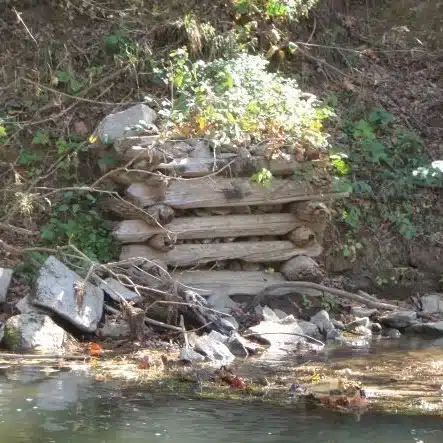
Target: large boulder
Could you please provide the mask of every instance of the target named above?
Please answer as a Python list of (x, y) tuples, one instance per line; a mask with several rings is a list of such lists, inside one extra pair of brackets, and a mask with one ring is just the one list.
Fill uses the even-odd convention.
[(379, 319), (381, 324), (390, 328), (399, 329), (406, 328), (417, 322), (417, 313), (414, 311), (397, 311), (386, 314)]
[(4, 268), (0, 267), (0, 303), (5, 303), (7, 294), (11, 281), (13, 273), (13, 269)]
[(50, 256), (41, 268), (39, 274), (31, 299), (31, 303), (50, 310), (71, 323), (81, 331), (92, 332), (96, 330), (103, 313), (104, 299), (104, 295), (102, 290), (88, 282), (85, 284), (83, 279), (67, 267), (53, 256)]
[(108, 115), (100, 122), (93, 135), (97, 136), (102, 143), (108, 144), (119, 138), (126, 136), (136, 135), (137, 131), (129, 129), (141, 121), (145, 122), (149, 126), (156, 120), (157, 116), (156, 112), (146, 105), (142, 104), (137, 104), (123, 111)]
[(318, 264), (310, 257), (303, 255), (299, 255), (289, 260), (282, 265), (280, 271), (285, 277), (287, 280), (294, 281), (301, 281), (320, 282), (323, 278), (323, 273)]
[(408, 332), (426, 335), (433, 337), (443, 336), (443, 321), (439, 321), (437, 322), (421, 323), (417, 323), (412, 325), (405, 330)]
[(70, 343), (74, 343), (74, 339), (65, 330), (60, 327), (47, 315), (35, 312), (29, 312), (11, 317), (6, 321), (4, 333), (4, 341), (6, 346), (13, 351), (18, 352), (27, 352), (35, 350), (46, 353), (63, 353), (65, 349)]
[(422, 311), (425, 313), (443, 313), (443, 294), (438, 293), (429, 294), (424, 296), (420, 299)]

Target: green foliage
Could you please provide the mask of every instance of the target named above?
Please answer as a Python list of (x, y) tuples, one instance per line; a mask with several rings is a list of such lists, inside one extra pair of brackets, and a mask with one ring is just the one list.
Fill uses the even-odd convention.
[(354, 122), (345, 122), (343, 129), (343, 143), (333, 149), (337, 152), (330, 156), (333, 169), (337, 178), (337, 189), (346, 189), (352, 192), (351, 200), (342, 204), (341, 218), (350, 227), (352, 232), (356, 233), (364, 226), (377, 231), (381, 226), (392, 228), (402, 235), (405, 239), (411, 239), (429, 229), (431, 223), (425, 221), (425, 211), (420, 206), (421, 202), (413, 200), (419, 185), (432, 183), (441, 178), (442, 174), (429, 174), (425, 178), (418, 173), (430, 162), (425, 154), (422, 139), (416, 134), (396, 127), (393, 123), (393, 116), (382, 109), (376, 109), (365, 118)]
[(162, 73), (173, 88), (175, 95), (172, 107), (164, 109), (160, 113), (168, 118), (170, 127), (184, 136), (207, 136), (219, 144), (239, 144), (249, 141), (257, 142), (267, 139), (281, 139), (288, 146), (303, 143), (319, 148), (326, 145), (326, 138), (323, 132), (322, 122), (332, 114), (328, 108), (319, 108), (314, 96), (302, 93), (294, 79), (266, 71), (268, 62), (262, 57), (244, 54), (230, 60), (219, 59), (208, 63), (203, 61), (192, 62), (184, 48), (171, 53), (170, 63)]
[(38, 275), (38, 271), (45, 261), (47, 257), (43, 254), (39, 252), (35, 251), (24, 253), (24, 257), (23, 261), (14, 268), (14, 275), (22, 279), (26, 284), (31, 285), (34, 283)]
[(316, 5), (317, 0), (234, 0), (234, 8), (236, 13), (249, 16), (252, 15), (258, 15), (262, 17), (269, 18), (279, 19), (283, 18), (295, 21), (307, 15), (310, 10)]
[(75, 195), (72, 191), (68, 191), (63, 195), (63, 200), (57, 203), (53, 206), (50, 221), (41, 229), (41, 238), (50, 246), (55, 247), (72, 243), (90, 258), (95, 261), (102, 262), (107, 262), (113, 260), (117, 257), (117, 244), (111, 235), (112, 229), (111, 223), (102, 218), (95, 208), (96, 204), (96, 197), (89, 193), (83, 193), (79, 195)]
[(270, 187), (272, 184), (272, 176), (273, 178), (271, 171), (265, 168), (262, 168), (261, 170), (256, 173), (252, 175), (251, 180), (255, 183), (260, 184), (266, 187)]

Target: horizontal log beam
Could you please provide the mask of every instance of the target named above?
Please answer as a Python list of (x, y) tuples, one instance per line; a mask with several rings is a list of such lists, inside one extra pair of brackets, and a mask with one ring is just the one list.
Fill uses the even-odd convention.
[[(157, 234), (171, 235), (178, 239), (198, 239), (253, 236), (284, 235), (295, 229), (299, 226), (303, 226), (303, 222), (298, 221), (294, 214), (286, 213), (280, 213), (274, 214), (243, 215), (214, 216), (202, 217), (184, 217), (175, 219), (163, 229), (159, 226), (151, 226), (141, 220), (126, 220), (120, 223), (118, 227), (114, 232), (115, 237), (122, 243), (136, 243), (146, 241)], [(168, 232), (164, 232), (166, 228)]]
[(221, 260), (238, 259), (254, 263), (280, 262), (285, 261), (297, 255), (307, 255), (313, 257), (320, 255), (322, 251), (322, 247), (317, 244), (304, 248), (297, 248), (289, 241), (264, 241), (260, 242), (240, 242), (216, 244), (188, 244), (178, 245), (173, 249), (169, 251), (158, 251), (146, 245), (135, 244), (123, 246), (120, 259), (125, 260), (138, 257), (143, 258), (160, 260), (169, 266), (182, 267), (200, 265)]
[(199, 292), (200, 295), (207, 297), (217, 296), (218, 297), (237, 295), (251, 295), (252, 298), (270, 285), (286, 281), (281, 273), (277, 272), (270, 273), (255, 271), (223, 271), (176, 271), (171, 274), (172, 279)]
[(163, 195), (159, 195), (159, 188), (149, 187), (142, 183), (134, 183), (127, 189), (127, 193), (130, 197), (135, 199), (144, 207), (161, 202), (174, 208), (186, 209), (193, 208), (218, 207), (273, 204), (286, 203), (298, 201), (320, 200), (345, 197), (348, 193), (336, 193), (330, 192), (322, 193), (307, 182), (298, 182), (280, 179), (273, 179), (271, 186), (267, 187), (253, 183), (247, 179), (233, 181), (227, 178), (208, 178), (193, 180), (172, 180), (169, 186), (163, 188)]

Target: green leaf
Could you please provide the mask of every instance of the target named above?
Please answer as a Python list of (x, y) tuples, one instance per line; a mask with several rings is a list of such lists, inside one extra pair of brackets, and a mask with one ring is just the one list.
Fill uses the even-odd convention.
[(38, 130), (40, 131), (37, 131), (33, 138), (32, 143), (38, 145), (46, 145), (50, 144), (50, 138), (49, 134), (45, 131)]
[(0, 125), (0, 137), (5, 137), (7, 136), (7, 132), (6, 128), (2, 125)]

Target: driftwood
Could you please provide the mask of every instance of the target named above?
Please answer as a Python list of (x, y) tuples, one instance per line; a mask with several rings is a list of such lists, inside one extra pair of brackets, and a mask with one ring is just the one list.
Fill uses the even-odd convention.
[(198, 291), (201, 295), (206, 297), (217, 296), (245, 295), (254, 296), (270, 285), (286, 281), (281, 273), (275, 272), (271, 273), (251, 271), (223, 271), (184, 271), (180, 272), (176, 271), (171, 274), (173, 280), (182, 285)]
[[(383, 310), (397, 310), (398, 306), (377, 301), (376, 302), (372, 296), (368, 297), (363, 295), (359, 295), (345, 291), (340, 289), (332, 288), (319, 284), (310, 282), (296, 281), (298, 282), (284, 282), (269, 286), (256, 296), (246, 309), (250, 309), (254, 308), (264, 301), (266, 297), (275, 297), (285, 295), (290, 295), (299, 292), (310, 296), (314, 295), (320, 295), (326, 293), (358, 302), (372, 308)], [(320, 292), (317, 294), (313, 294), (312, 292), (308, 292), (305, 290), (313, 290)], [(287, 292), (282, 292), (283, 288), (287, 290)]]
[(145, 241), (158, 234), (175, 236), (178, 239), (192, 239), (219, 238), (241, 236), (254, 236), (285, 235), (304, 223), (297, 220), (296, 215), (285, 213), (278, 213), (276, 214), (238, 215), (176, 218), (170, 224), (166, 226), (167, 232), (159, 226), (153, 226), (147, 224), (141, 220), (127, 220), (122, 222), (114, 232), (115, 237), (123, 243), (132, 243)]
[(141, 183), (132, 184), (127, 190), (127, 194), (138, 201), (142, 207), (150, 206), (157, 203), (162, 203), (171, 207), (185, 209), (192, 208), (257, 205), (285, 203), (297, 201), (316, 200), (322, 200), (332, 198), (340, 198), (349, 194), (329, 192), (322, 193), (307, 182), (298, 183), (294, 181), (288, 181), (277, 179), (272, 180), (272, 186), (268, 187), (253, 183), (247, 179), (233, 181), (229, 178), (216, 178), (204, 178), (196, 180), (173, 180), (168, 186), (152, 188)]
[(123, 246), (120, 258), (122, 260), (138, 257), (153, 259), (158, 259), (170, 266), (176, 266), (180, 267), (191, 266), (229, 259), (240, 259), (249, 262), (259, 263), (280, 262), (287, 260), (297, 255), (306, 255), (314, 257), (320, 255), (322, 251), (322, 247), (316, 244), (307, 248), (295, 248), (291, 242), (287, 241), (263, 241), (259, 242), (240, 242), (217, 244), (187, 244), (177, 245), (173, 250), (166, 252), (157, 251), (150, 247), (145, 245), (127, 245)]

